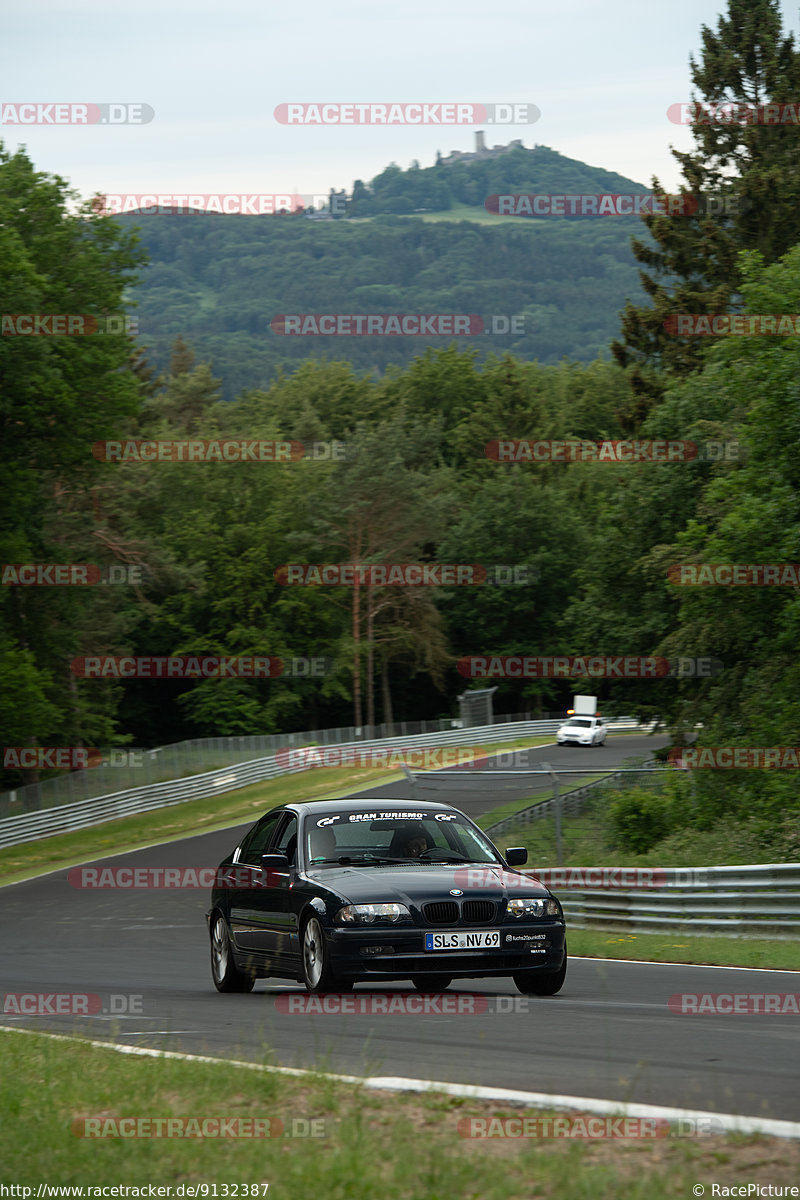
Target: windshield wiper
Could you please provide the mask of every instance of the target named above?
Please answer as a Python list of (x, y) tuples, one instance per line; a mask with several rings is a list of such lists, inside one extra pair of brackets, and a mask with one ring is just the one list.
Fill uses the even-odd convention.
[(415, 860), (424, 864), (433, 865), (458, 864), (463, 865), (471, 860), (448, 856), (436, 858), (428, 858), (421, 855)]
[(349, 856), (343, 856), (335, 860), (340, 863), (348, 865), (358, 865), (361, 863), (402, 863), (410, 860), (404, 858), (366, 854), (358, 858), (354, 858)]
[(364, 854), (357, 857), (345, 855), (339, 856), (335, 858), (330, 858), (310, 859), (309, 866), (316, 866), (324, 864), (357, 865), (375, 863), (394, 863), (410, 861), (415, 861), (402, 858), (398, 858), (368, 854)]

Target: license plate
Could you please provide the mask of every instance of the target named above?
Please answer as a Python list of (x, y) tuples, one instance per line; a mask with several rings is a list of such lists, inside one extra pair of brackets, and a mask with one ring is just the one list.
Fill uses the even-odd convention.
[(500, 930), (485, 930), (483, 931), (469, 931), (435, 932), (425, 934), (425, 951), (432, 951), (500, 948)]

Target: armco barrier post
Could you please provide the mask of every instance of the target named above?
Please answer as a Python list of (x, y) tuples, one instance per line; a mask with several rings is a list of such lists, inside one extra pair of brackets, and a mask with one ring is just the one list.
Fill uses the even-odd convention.
[(562, 811), (560, 789), (558, 776), (550, 764), (546, 762), (542, 762), (542, 767), (550, 773), (554, 782), (553, 793), (555, 821), (556, 853), (557, 866), (563, 865), (562, 835), (561, 819)]

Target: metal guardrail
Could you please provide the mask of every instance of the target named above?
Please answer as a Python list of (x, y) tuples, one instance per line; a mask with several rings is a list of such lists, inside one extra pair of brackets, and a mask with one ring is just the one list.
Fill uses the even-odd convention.
[[(274, 754), (262, 758), (190, 777), (122, 791), (30, 813), (21, 813), (0, 820), (0, 848), (84, 828), (110, 820), (219, 794), (221, 789), (228, 791), (304, 769), (301, 765), (295, 768), (278, 765)], [(479, 746), (483, 743), (511, 741), (553, 732), (561, 721), (525, 721), (491, 726), (456, 729), (414, 736), (363, 740), (342, 744), (363, 749), (372, 747), (405, 749), (452, 745)], [(608, 727), (625, 729), (638, 728), (636, 721), (624, 720)]]
[[(756, 935), (795, 940), (800, 934), (800, 863), (697, 868), (608, 868), (548, 867), (526, 872), (550, 884), (562, 903), (569, 925), (576, 928), (603, 928), (608, 931), (669, 933), (672, 937), (711, 932), (731, 937)], [(179, 804), (306, 769), (277, 764), (274, 755), (188, 778), (125, 791), (0, 821), (0, 846), (10, 846), (130, 815)], [(482, 742), (512, 740), (551, 731), (540, 727), (554, 722), (526, 722), (496, 726), (411, 737), (349, 743), (359, 747), (400, 745), (407, 748), (456, 743), (478, 745)], [(563, 812), (579, 811), (583, 802), (601, 786), (613, 786), (626, 773), (624, 769), (562, 796)], [(546, 800), (491, 826), (492, 834), (554, 814), (556, 801)], [(588, 886), (596, 875), (612, 883), (629, 881), (629, 872), (636, 872), (645, 885), (632, 890), (614, 886)], [(616, 726), (636, 727), (631, 721)]]
[(0, 821), (0, 848), (11, 846), (93, 826), (107, 821), (208, 797), (266, 779), (295, 772), (278, 767), (272, 758), (239, 765), (183, 780), (167, 782), (90, 799), (37, 812), (8, 817)]
[[(268, 756), (281, 749), (311, 745), (329, 746), (360, 741), (446, 732), (463, 726), (455, 717), (434, 720), (401, 722), (370, 727), (344, 727), (266, 735), (236, 735), (190, 739), (152, 749), (114, 748), (104, 754), (105, 762), (87, 770), (75, 770), (0, 793), (0, 818), (22, 812), (31, 812), (177, 779)], [(529, 713), (495, 715), (493, 725), (531, 720)]]
[(614, 880), (613, 868), (550, 867), (525, 871), (550, 886), (561, 902), (569, 926), (580, 928), (603, 928), (609, 931), (662, 933), (674, 937), (705, 933), (731, 937), (756, 935), (794, 940), (800, 937), (800, 863), (684, 868), (619, 868), (621, 878), (636, 872), (644, 879), (654, 876), (656, 881), (630, 891), (612, 886), (601, 887), (581, 886), (581, 882), (596, 877)]

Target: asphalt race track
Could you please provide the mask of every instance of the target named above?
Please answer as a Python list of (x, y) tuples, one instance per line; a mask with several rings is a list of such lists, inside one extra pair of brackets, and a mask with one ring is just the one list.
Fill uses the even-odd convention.
[[(457, 807), (474, 819), (503, 804), (549, 790), (553, 782), (550, 774), (538, 775), (523, 774), (525, 770), (543, 769), (545, 763), (557, 771), (590, 770), (595, 774), (607, 769), (614, 770), (624, 765), (641, 766), (658, 749), (668, 744), (667, 736), (631, 735), (610, 735), (604, 747), (559, 746), (555, 743), (523, 750), (501, 752), (483, 762), (479, 768), (471, 767), (447, 771), (443, 777), (438, 772), (430, 771), (416, 777), (415, 787), (406, 779), (354, 793), (392, 798), (440, 801)], [(580, 774), (558, 775), (561, 794), (580, 786), (593, 775)], [(520, 772), (520, 781), (509, 777), (511, 771)]]
[[(510, 980), (456, 981), (447, 994), (480, 993), (488, 998), (483, 1011), (451, 1014), (298, 1014), (287, 1011), (289, 996), (305, 996), (305, 990), (292, 983), (260, 981), (249, 995), (220, 995), (212, 988), (204, 913), (209, 899), (206, 890), (103, 890), (73, 888), (66, 870), (0, 889), (0, 920), (5, 934), (0, 989), (6, 998), (2, 1024), (84, 1034), (136, 1045), (355, 1074), (389, 1075), (674, 1106), (799, 1121), (797, 1017), (768, 1015), (679, 1015), (669, 1010), (668, 999), (678, 993), (755, 993), (798, 992), (798, 974), (572, 959), (563, 992), (552, 998), (521, 997)], [(103, 860), (103, 866), (213, 868), (236, 842), (246, 825)], [(15, 1016), (8, 1013), (8, 993), (90, 993), (102, 1009), (91, 1016)], [(645, 739), (621, 737), (593, 750), (542, 748), (534, 753), (552, 764), (613, 765), (640, 749)], [(460, 788), (436, 795), (474, 814), (512, 796), (478, 796), (473, 776)], [(369, 789), (370, 795), (411, 795), (409, 783)], [(405, 986), (389, 984), (385, 992), (404, 992)], [(535, 791), (529, 780), (519, 795)], [(361, 983), (354, 996), (369, 993)]]

